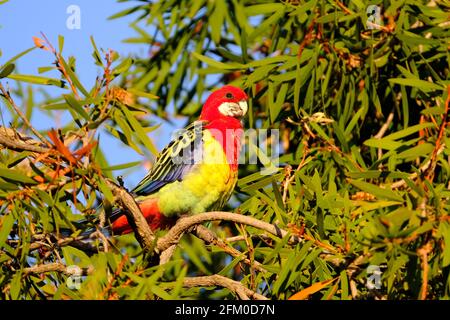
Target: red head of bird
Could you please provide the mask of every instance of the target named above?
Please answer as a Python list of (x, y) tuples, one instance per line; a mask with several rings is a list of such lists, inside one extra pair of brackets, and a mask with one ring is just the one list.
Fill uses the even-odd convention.
[(234, 86), (227, 85), (215, 91), (209, 96), (204, 105), (200, 116), (200, 120), (213, 121), (217, 120), (228, 121), (232, 123), (240, 122), (240, 120), (246, 113), (248, 109), (247, 100), (248, 98), (244, 91)]
[(214, 137), (222, 146), (229, 164), (233, 170), (237, 170), (240, 147), (240, 142), (243, 132), (242, 119), (248, 111), (247, 96), (245, 92), (239, 88), (230, 85), (226, 85), (212, 93), (205, 102), (199, 119), (208, 122), (206, 126)]

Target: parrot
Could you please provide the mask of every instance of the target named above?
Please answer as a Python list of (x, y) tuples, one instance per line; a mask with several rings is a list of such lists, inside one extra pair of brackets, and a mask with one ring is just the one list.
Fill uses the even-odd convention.
[[(212, 92), (203, 105), (199, 119), (191, 123), (160, 152), (152, 167), (143, 179), (130, 191), (152, 231), (166, 229), (173, 225), (180, 216), (197, 214), (214, 210), (220, 210), (229, 200), (237, 182), (238, 176), (238, 161), (243, 133), (243, 119), (248, 110), (247, 95), (242, 89), (230, 85), (226, 85)], [(110, 213), (109, 220), (113, 234), (121, 235), (133, 232), (129, 224), (123, 209), (117, 208)]]

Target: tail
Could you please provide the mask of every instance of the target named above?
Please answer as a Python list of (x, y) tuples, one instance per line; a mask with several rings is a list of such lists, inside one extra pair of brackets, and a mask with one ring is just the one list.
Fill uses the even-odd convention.
[[(169, 228), (169, 227), (173, 226), (176, 220), (175, 218), (169, 218), (163, 215), (160, 210), (156, 198), (151, 198), (138, 203), (141, 210), (152, 231)], [(121, 235), (130, 233), (133, 231), (132, 227), (128, 224), (128, 220), (123, 210), (119, 208), (115, 208), (106, 220), (110, 223), (101, 229), (101, 232), (107, 236), (114, 235)], [(63, 236), (68, 237), (72, 235), (73, 231), (67, 228), (58, 230)], [(91, 228), (84, 231), (81, 235), (87, 237), (97, 230), (95, 228)], [(82, 224), (86, 221), (80, 221), (78, 223)]]
[[(152, 231), (160, 229), (165, 229), (171, 226), (175, 223), (175, 219), (166, 217), (161, 212), (158, 203), (157, 198), (152, 198), (143, 201), (138, 204), (142, 212)], [(109, 219), (112, 224), (112, 232), (116, 235), (120, 235), (129, 233), (133, 231), (124, 212), (120, 209), (115, 209)]]
[[(71, 237), (74, 233), (75, 232), (71, 229), (67, 228), (63, 228), (59, 229), (59, 234), (66, 238)], [(98, 230), (99, 229), (93, 228), (89, 228), (79, 234), (77, 234), (77, 236), (88, 237), (92, 234)], [(100, 229), (100, 230), (105, 236), (109, 236), (111, 234), (111, 230), (112, 229), (107, 226)], [(81, 224), (87, 223), (84, 219), (78, 222)]]

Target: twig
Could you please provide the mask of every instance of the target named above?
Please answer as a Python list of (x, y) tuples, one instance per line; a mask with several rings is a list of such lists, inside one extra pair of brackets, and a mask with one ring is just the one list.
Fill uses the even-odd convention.
[[(392, 122), (394, 117), (394, 110), (392, 110), (389, 114), (387, 119), (386, 120), (386, 121), (375, 136), (373, 137), (376, 139), (380, 139), (383, 137), (389, 126)], [(381, 159), (382, 155), (382, 149), (380, 148), (378, 148), (378, 159)]]
[(341, 2), (338, 0), (335, 1), (338, 6), (347, 14), (353, 14), (353, 12), (349, 9)]
[(285, 171), (286, 172), (285, 176), (285, 180), (283, 183), (283, 194), (282, 198), (283, 204), (286, 204), (288, 189), (289, 186), (295, 178), (295, 174), (305, 165), (306, 157), (309, 155), (310, 151), (309, 147), (307, 142), (305, 142), (304, 152), (303, 153), (302, 158), (299, 164), (294, 172), (294, 174), (291, 174), (293, 170), (292, 170), (291, 166), (286, 166)]
[(101, 296), (104, 297), (106, 296), (107, 299), (109, 299), (111, 289), (112, 289), (114, 281), (119, 277), (125, 265), (125, 264), (129, 259), (129, 258), (128, 254), (125, 254), (122, 258), (113, 275), (109, 280), (107, 285), (102, 292)]
[(45, 41), (48, 46), (48, 49), (53, 53), (56, 58), (56, 65), (57, 69), (61, 72), (63, 76), (68, 82), (74, 95), (79, 101), (81, 98), (78, 93), (77, 89), (74, 84), (72, 80), (64, 66), (62, 62), (63, 59), (60, 53), (58, 53), (46, 36), (42, 31), (41, 34), (43, 37)]
[[(406, 185), (406, 181), (402, 179), (390, 185), (391, 189), (397, 189)], [(431, 167), (432, 163), (431, 159), (419, 168), (419, 171), (423, 173), (424, 172), (425, 172)], [(444, 151), (445, 147), (445, 143), (442, 143), (436, 153), (436, 157), (439, 155)], [(418, 174), (415, 172), (410, 175), (409, 175), (408, 179), (412, 180), (417, 178)]]
[[(23, 269), (23, 275), (38, 274), (50, 272), (58, 272), (63, 273), (66, 275), (87, 275), (93, 272), (93, 267), (85, 268), (74, 268), (68, 267), (61, 263), (52, 263), (46, 264), (37, 265)], [(79, 273), (81, 270), (81, 274)]]
[(297, 54), (298, 61), (300, 61), (304, 48), (312, 42), (315, 38), (314, 32), (314, 28), (316, 24), (316, 18), (313, 18), (313, 19), (308, 27), (308, 30), (302, 41), (299, 46)]
[(249, 267), (250, 265), (250, 287), (253, 291), (255, 288), (255, 268), (253, 267), (255, 259), (254, 256), (254, 250), (253, 245), (250, 238), (247, 234), (247, 232), (244, 225), (241, 224), (240, 227), (241, 231), (244, 236), (244, 238), (247, 248), (249, 258), (250, 262)]
[(433, 151), (431, 158), (431, 163), (427, 177), (428, 179), (433, 180), (434, 176), (434, 168), (435, 170), (437, 160), (438, 152), (440, 148), (442, 143), (441, 142), (444, 135), (444, 133), (448, 123), (449, 106), (450, 100), (450, 85), (448, 85), (447, 88), (447, 98), (445, 104), (445, 110), (439, 130), (438, 136), (436, 141), (436, 145)]
[(43, 247), (49, 247), (51, 248), (52, 246), (61, 247), (69, 245), (81, 250), (85, 252), (90, 252), (97, 253), (99, 249), (95, 246), (88, 243), (81, 241), (86, 239), (88, 237), (84, 236), (79, 236), (77, 237), (68, 237), (60, 239), (57, 240), (56, 243), (48, 243), (40, 241), (31, 243), (29, 249), (30, 251), (39, 249)]
[(218, 238), (214, 232), (207, 228), (201, 225), (197, 225), (193, 232), (196, 236), (208, 244), (215, 245), (220, 248), (225, 252), (236, 258), (236, 257), (240, 257), (242, 261), (252, 267), (256, 270), (260, 272), (266, 272), (263, 265), (257, 261), (251, 261), (250, 259), (246, 258), (244, 254), (238, 250), (234, 248), (229, 246), (222, 240)]
[[(222, 220), (235, 222), (254, 227), (263, 230), (276, 236), (283, 239), (289, 233), (275, 225), (270, 224), (251, 217), (235, 213), (215, 211), (217, 212), (209, 212), (180, 218), (174, 226), (169, 230), (167, 234), (159, 239), (157, 243), (157, 251), (161, 252), (167, 249), (171, 246), (178, 243), (182, 235), (188, 230), (194, 226), (202, 223), (208, 221)], [(291, 236), (289, 240), (291, 244), (299, 243), (300, 239), (296, 236)]]
[(251, 290), (244, 286), (239, 282), (230, 279), (220, 275), (215, 274), (210, 276), (186, 277), (183, 282), (183, 286), (189, 288), (193, 287), (197, 287), (220, 286), (226, 288), (238, 295), (240, 299), (245, 300), (253, 299), (258, 300), (269, 300), (266, 297)]
[[(244, 236), (240, 235), (239, 236), (235, 236), (226, 238), (225, 241), (226, 243), (230, 243), (234, 242), (243, 241), (245, 240)], [(258, 238), (264, 240), (271, 240), (273, 239), (268, 236), (263, 234), (259, 234), (255, 235), (250, 235), (250, 237), (254, 238)]]
[(386, 120), (386, 121), (375, 136), (373, 138), (380, 139), (383, 137), (389, 126), (392, 122), (394, 117), (394, 110), (392, 110), (389, 114)]
[(28, 127), (41, 141), (46, 143), (49, 147), (51, 145), (50, 144), (47, 139), (43, 136), (35, 129), (27, 118), (20, 109), (15, 103), (10, 94), (8, 90), (5, 89), (1, 83), (0, 84), (0, 90), (2, 94), (8, 101), (23, 121)]
[(11, 136), (11, 132), (16, 132), (11, 129), (3, 128), (5, 127), (0, 127), (0, 144), (6, 147), (15, 151), (28, 151), (40, 153), (45, 153), (50, 151), (50, 149), (39, 145), (43, 145), (37, 141), (28, 138), (24, 138), (18, 134), (15, 136)]
[(424, 246), (420, 247), (417, 251), (417, 253), (421, 261), (422, 269), (422, 282), (419, 299), (422, 300), (426, 300), (427, 296), (428, 284), (428, 274), (429, 270), (428, 259), (428, 255), (432, 250), (433, 248), (431, 243), (429, 240)]

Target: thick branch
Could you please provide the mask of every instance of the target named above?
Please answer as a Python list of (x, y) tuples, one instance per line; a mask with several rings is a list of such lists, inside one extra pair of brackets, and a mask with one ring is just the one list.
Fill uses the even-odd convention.
[(132, 228), (138, 241), (145, 252), (152, 253), (155, 241), (155, 237), (141, 211), (136, 203), (134, 199), (128, 192), (111, 181), (109, 180), (105, 180), (108, 186), (123, 208), (128, 220), (129, 224)]
[[(178, 243), (182, 235), (188, 230), (194, 226), (209, 221), (222, 220), (235, 222), (254, 227), (263, 230), (276, 236), (282, 238), (286, 236), (288, 232), (279, 228), (278, 226), (267, 223), (251, 217), (235, 213), (223, 212), (209, 212), (180, 218), (177, 222), (174, 227), (172, 227), (166, 235), (158, 240), (157, 247), (158, 252), (162, 252), (171, 246)], [(290, 243), (294, 244), (299, 242), (301, 240), (296, 236), (291, 236)]]
[(245, 300), (253, 299), (258, 300), (268, 300), (268, 298), (249, 289), (244, 286), (239, 282), (232, 280), (220, 275), (215, 274), (210, 276), (190, 277), (185, 278), (183, 282), (183, 286), (188, 288), (193, 287), (197, 287), (220, 286), (226, 288), (238, 295), (240, 299)]

